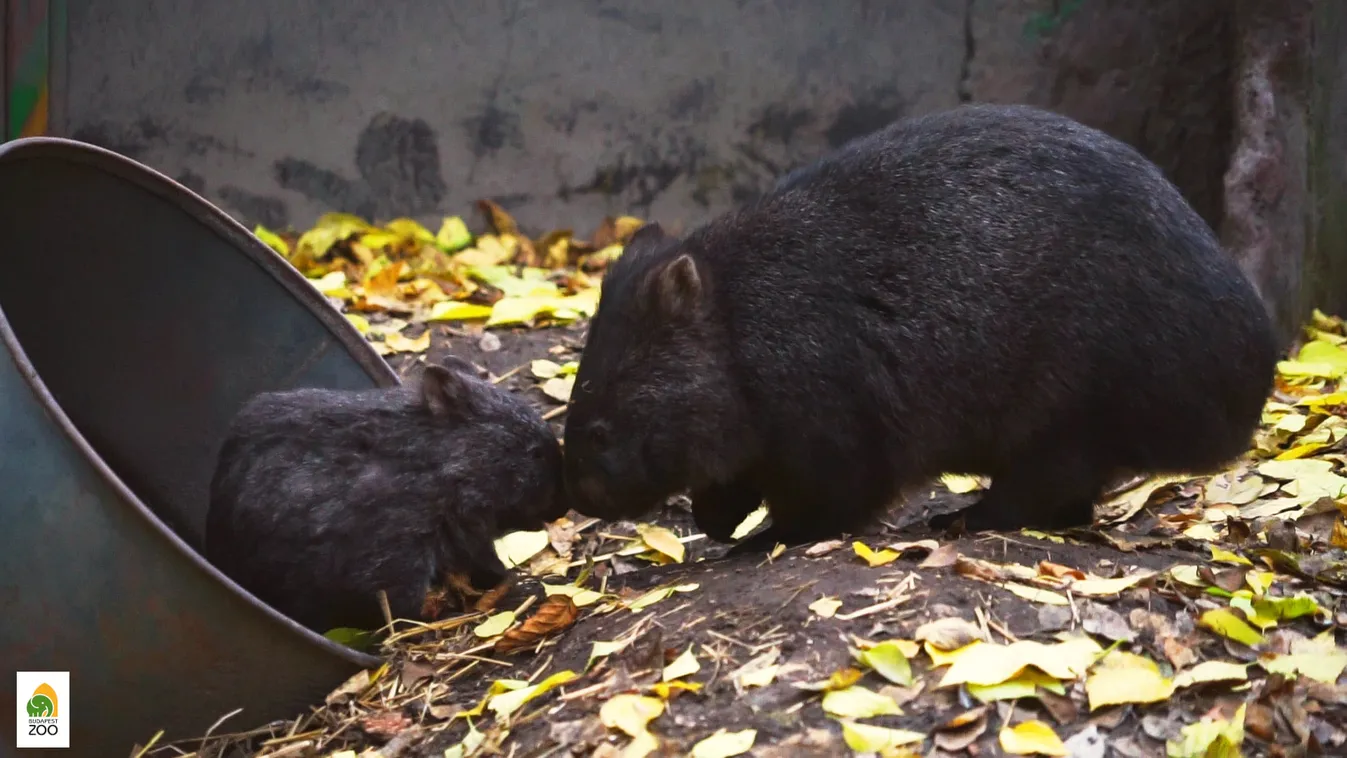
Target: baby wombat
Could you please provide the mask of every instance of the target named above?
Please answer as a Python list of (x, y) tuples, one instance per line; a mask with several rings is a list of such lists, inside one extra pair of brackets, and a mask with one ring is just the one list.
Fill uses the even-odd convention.
[(1126, 472), (1210, 470), (1246, 450), (1271, 384), (1278, 347), (1260, 298), (1206, 225), (1156, 167), (1129, 146), (1067, 118), (1024, 106), (975, 105), (894, 123), (788, 175), (763, 198), (674, 240), (653, 223), (640, 229), (608, 274), (579, 368), (565, 432), (567, 481), (576, 511), (603, 518), (634, 517), (674, 493), (689, 487), (696, 523), (720, 542), (765, 498), (773, 521), (768, 537), (792, 544), (859, 530), (900, 497), (900, 489), (947, 471), (991, 475), (991, 490), (962, 514), (969, 530), (1087, 526), (1105, 483)]
[(428, 589), (451, 572), (465, 572), (476, 587), (489, 588), (505, 578), (505, 569), (494, 551), (493, 540), (508, 531), (536, 529), (565, 514), (561, 447), (547, 424), (525, 401), (478, 378), (469, 364), (451, 357), (441, 365), (427, 365), (418, 386), (352, 391), (305, 389), (260, 394), (248, 402), (234, 419), (223, 444), (212, 483), (205, 535), (205, 557), (251, 593), (300, 623), (320, 632), (337, 627), (377, 628), (384, 623), (376, 592), (384, 589), (394, 618), (419, 618)]

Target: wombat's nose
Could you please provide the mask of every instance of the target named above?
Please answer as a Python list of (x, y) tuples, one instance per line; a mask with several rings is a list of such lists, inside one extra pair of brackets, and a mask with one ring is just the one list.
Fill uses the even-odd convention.
[(594, 512), (601, 509), (605, 499), (604, 487), (600, 481), (593, 475), (586, 474), (567, 478), (567, 494), (572, 506), (579, 512), (588, 515), (599, 515)]

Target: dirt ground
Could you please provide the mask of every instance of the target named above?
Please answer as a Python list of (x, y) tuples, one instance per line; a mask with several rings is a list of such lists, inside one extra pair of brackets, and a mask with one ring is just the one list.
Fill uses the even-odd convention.
[[(482, 640), (445, 631), (440, 654), (393, 653), (385, 678), (400, 677), (396, 687), (349, 686), (301, 726), (281, 724), (241, 742), (207, 744), (199, 750), (204, 755), (449, 756), (473, 727), (485, 741), (479, 756), (619, 756), (632, 740), (619, 729), (606, 727), (599, 715), (603, 704), (619, 693), (650, 693), (679, 654), (692, 649), (700, 668), (680, 679), (700, 688), (667, 691), (662, 713), (648, 724), (660, 745), (649, 755), (687, 755), (694, 744), (719, 730), (757, 730), (749, 756), (851, 755), (837, 720), (823, 711), (820, 691), (800, 687), (857, 666), (852, 650), (869, 641), (922, 638), (926, 622), (956, 618), (991, 643), (1034, 640), (1052, 645), (1065, 633), (1087, 632), (1105, 648), (1114, 642), (1174, 669), (1210, 660), (1251, 663), (1259, 656), (1250, 647), (1199, 628), (1194, 619), (1222, 602), (1163, 573), (1174, 566), (1192, 566), (1219, 585), (1234, 567), (1213, 562), (1212, 544), (1171, 529), (1184, 498), (1146, 509), (1106, 531), (1054, 536), (1015, 534), (948, 539), (925, 528), (924, 517), (972, 502), (934, 483), (865, 533), (828, 545), (725, 556), (727, 547), (700, 538), (687, 541), (684, 562), (658, 566), (630, 555), (597, 563), (590, 584), (629, 599), (653, 588), (679, 586), (685, 589), (640, 610), (581, 608), (576, 623), (533, 647), (508, 654), (465, 652)], [(1056, 695), (1040, 687), (1023, 697), (979, 703), (964, 686), (938, 687), (943, 672), (923, 653), (910, 657), (913, 683), (900, 686), (869, 670), (856, 683), (892, 698), (902, 713), (865, 717), (866, 724), (912, 730), (934, 737), (882, 755), (1003, 755), (1001, 727), (1036, 718), (1053, 727), (1071, 755), (1085, 758), (1163, 756), (1184, 727), (1204, 716), (1229, 718), (1246, 701), (1244, 755), (1347, 755), (1347, 686), (1268, 674), (1250, 665), (1247, 682), (1199, 682), (1157, 702), (1108, 705), (1091, 710), (1079, 683)], [(562, 431), (561, 404), (542, 393), (527, 368), (532, 359), (576, 360), (584, 326), (476, 333), (436, 325), (428, 360), (451, 353), (482, 366), (512, 391), (524, 393)], [(1334, 568), (1342, 550), (1303, 561), (1300, 576), (1279, 577), (1279, 588), (1313, 594), (1323, 612), (1283, 622), (1268, 634), (1276, 648), (1347, 622), (1347, 573)], [(1038, 602), (1006, 587), (995, 566), (1076, 570), (1107, 579), (1149, 569), (1155, 577), (1109, 596), (1068, 596), (1067, 604)], [(479, 706), (497, 679), (540, 681), (565, 670), (578, 676), (501, 719), (487, 711), (474, 718), (459, 717)], [(611, 552), (617, 538), (636, 534), (635, 523), (591, 525), (575, 542), (575, 555)], [(648, 519), (684, 538), (697, 534), (685, 502), (679, 498)], [(925, 540), (884, 565), (870, 566), (853, 551), (853, 538), (873, 547)], [(538, 578), (523, 578), (494, 607), (515, 608), (531, 595), (544, 600)], [(778, 667), (768, 684), (744, 686), (738, 669), (752, 661)], [(629, 645), (588, 665), (595, 641), (630, 641)], [(406, 378), (420, 370), (417, 357), (399, 353), (388, 360)], [(838, 600), (830, 615), (816, 601)]]
[[(924, 526), (925, 517), (965, 506), (978, 494), (956, 494), (932, 481), (865, 533), (831, 543), (736, 555), (698, 535), (682, 497), (645, 519), (685, 540), (681, 563), (653, 564), (648, 556), (612, 554), (638, 535), (634, 522), (576, 522), (567, 576), (522, 576), (491, 610), (537, 608), (547, 599), (540, 583), (574, 583), (584, 556), (597, 558), (586, 584), (622, 601), (580, 607), (574, 622), (515, 652), (498, 653), (469, 631), (482, 617), (386, 650), (388, 666), (341, 686), (309, 715), (189, 747), (159, 746), (150, 755), (317, 755), (346, 758), (447, 757), (461, 755), (463, 739), (482, 741), (476, 754), (536, 758), (565, 755), (978, 755), (1030, 754), (1007, 751), (1004, 728), (1037, 718), (1065, 742), (1040, 754), (1130, 758), (1167, 755), (1167, 741), (1184, 739), (1184, 727), (1233, 719), (1243, 703), (1243, 753), (1220, 753), (1218, 746), (1176, 755), (1347, 755), (1347, 685), (1271, 672), (1247, 665), (1247, 679), (1200, 679), (1164, 697), (1119, 694), (1117, 703), (1091, 708), (1092, 694), (1076, 680), (1056, 694), (1043, 685), (981, 703), (968, 685), (939, 687), (950, 666), (933, 666), (930, 645), (949, 650), (977, 638), (996, 645), (1028, 640), (1050, 645), (1080, 634), (1158, 662), (1165, 678), (1205, 661), (1253, 665), (1270, 651), (1285, 653), (1325, 630), (1347, 626), (1347, 555), (1339, 548), (1308, 548), (1273, 520), (1259, 542), (1253, 530), (1231, 527), (1219, 547), (1192, 532), (1194, 491), (1138, 508), (1110, 528), (1050, 536), (1032, 533), (947, 539)], [(560, 364), (579, 358), (584, 324), (533, 330), (465, 330), (434, 324), (428, 360), (454, 354), (474, 362), (510, 391), (524, 393), (561, 433), (564, 406), (541, 391), (528, 363), (543, 357)], [(1247, 576), (1276, 575), (1278, 591), (1315, 597), (1318, 612), (1280, 620), (1259, 651), (1199, 625)], [(848, 747), (838, 717), (823, 710), (824, 689), (844, 689), (852, 683), (884, 696), (897, 710), (854, 716), (854, 722), (921, 733), (910, 746)], [(658, 745), (644, 754), (604, 705), (623, 693), (642, 693), (662, 711), (648, 723)], [(1024, 574), (1117, 578), (1153, 573), (1121, 591), (1083, 595), (1063, 592), (1035, 595)], [(885, 640), (909, 641), (912, 681), (898, 683), (858, 663), (855, 651)], [(535, 685), (560, 672), (575, 676), (503, 717), (481, 707), (508, 680)], [(747, 753), (693, 746), (718, 731), (755, 730)], [(897, 555), (872, 566), (854, 550), (853, 540), (877, 550), (889, 544)], [(420, 372), (420, 356), (395, 353), (388, 361), (404, 378)], [(660, 601), (633, 611), (633, 598), (669, 586), (679, 588)], [(1273, 573), (1241, 556), (1281, 548)], [(670, 677), (668, 668), (689, 651), (696, 660), (695, 672)], [(626, 642), (620, 650), (592, 657), (595, 642)], [(771, 675), (746, 684), (745, 674), (773, 667)]]

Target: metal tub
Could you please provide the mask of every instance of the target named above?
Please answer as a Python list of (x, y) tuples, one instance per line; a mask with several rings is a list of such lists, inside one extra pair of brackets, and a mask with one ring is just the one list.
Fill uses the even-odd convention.
[[(0, 145), (0, 671), (69, 671), (70, 756), (122, 756), (163, 728), (167, 739), (197, 736), (228, 711), (244, 709), (223, 731), (299, 714), (359, 668), (377, 665), (377, 659), (331, 643), (258, 601), (198, 556), (216, 450), (233, 412), (255, 392), (300, 386), (359, 388), (397, 384), (398, 378), (339, 313), (275, 253), (207, 201), (151, 169), (92, 145), (54, 138), (29, 138)], [(0, 755), (14, 746), (16, 695), (8, 681), (0, 690)]]

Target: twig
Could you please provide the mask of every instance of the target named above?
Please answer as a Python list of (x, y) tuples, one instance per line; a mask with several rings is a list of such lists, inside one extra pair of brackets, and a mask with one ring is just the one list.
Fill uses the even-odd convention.
[(908, 600), (911, 597), (907, 595), (900, 595), (889, 600), (845, 614), (835, 614), (833, 618), (844, 621), (848, 621), (865, 616), (875, 614), (894, 607)]
[(140, 749), (132, 758), (143, 758), (149, 750), (152, 747), (157, 743), (164, 733), (162, 729), (152, 737), (145, 746)]
[(568, 405), (563, 405), (550, 410), (541, 415), (543, 420), (551, 420), (565, 413), (568, 409)]

